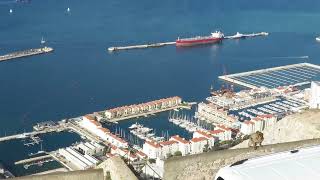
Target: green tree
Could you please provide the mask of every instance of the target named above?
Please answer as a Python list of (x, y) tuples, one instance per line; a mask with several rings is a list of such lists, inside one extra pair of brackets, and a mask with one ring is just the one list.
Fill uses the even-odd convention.
[(180, 151), (176, 151), (174, 154), (174, 156), (182, 156), (182, 152)]

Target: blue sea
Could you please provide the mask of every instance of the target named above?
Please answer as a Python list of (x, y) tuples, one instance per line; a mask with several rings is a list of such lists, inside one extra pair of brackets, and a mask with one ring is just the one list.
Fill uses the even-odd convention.
[[(96, 0), (92, 1), (74, 0), (32, 0), (28, 3), (18, 3), (14, 0), (0, 0), (0, 54), (4, 54), (12, 51), (39, 47), (41, 38), (45, 38), (47, 45), (55, 49), (54, 53), (13, 60), (0, 63), (0, 136), (31, 130), (33, 125), (38, 122), (51, 120), (56, 121), (66, 118), (74, 117), (117, 106), (147, 101), (172, 96), (180, 96), (187, 101), (203, 101), (208, 95), (211, 84), (218, 89), (222, 83), (216, 78), (220, 75), (302, 62), (320, 64), (320, 43), (315, 42), (315, 37), (320, 35), (320, 1), (314, 0), (273, 0), (265, 1), (233, 0), (229, 1), (211, 0), (194, 1), (188, 0), (166, 0), (158, 1), (142, 0), (138, 1), (124, 0)], [(111, 46), (120, 46), (145, 43), (174, 41), (178, 37), (187, 37), (199, 35), (207, 35), (216, 30), (221, 30), (227, 35), (232, 35), (237, 32), (248, 33), (265, 31), (271, 34), (266, 37), (259, 37), (241, 40), (227, 40), (220, 44), (185, 48), (170, 46), (160, 48), (125, 51), (109, 53), (105, 49)], [(0, 143), (0, 159), (10, 166), (14, 161), (24, 158), (28, 150), (19, 142)], [(150, 127), (159, 127), (158, 132), (169, 130), (183, 135), (187, 133), (174, 128), (167, 121), (167, 113), (144, 120)], [(79, 136), (67, 133), (63, 138), (53, 138), (57, 135), (51, 135), (44, 148), (52, 149), (68, 145), (79, 140)], [(119, 124), (126, 128), (131, 123), (127, 121)], [(19, 171), (12, 167), (13, 171), (20, 175)], [(309, 55), (308, 59), (302, 58)], [(10, 8), (13, 12), (9, 13)]]

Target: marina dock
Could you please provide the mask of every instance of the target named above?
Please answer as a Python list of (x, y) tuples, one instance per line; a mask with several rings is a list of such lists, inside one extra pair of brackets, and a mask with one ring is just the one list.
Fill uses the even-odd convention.
[(225, 81), (252, 89), (259, 88), (257, 87), (277, 88), (283, 86), (300, 86), (308, 84), (313, 80), (319, 79), (320, 75), (320, 66), (308, 63), (301, 63), (297, 64), (276, 67), (246, 72), (233, 74), (229, 75), (219, 76), (219, 78)]
[(49, 128), (45, 128), (42, 130), (38, 130), (30, 132), (27, 132), (19, 134), (12, 135), (1, 137), (0, 138), (0, 142), (8, 141), (10, 140), (21, 139), (32, 138), (37, 135), (49, 133), (54, 132), (59, 132), (63, 131), (67, 129), (67, 126), (57, 125), (56, 126), (52, 126)]
[(20, 51), (15, 52), (0, 56), (0, 62), (3, 61), (11, 60), (13, 59), (25, 57), (30, 56), (42, 54), (52, 52), (54, 49), (50, 47), (42, 47), (44, 48), (32, 49)]

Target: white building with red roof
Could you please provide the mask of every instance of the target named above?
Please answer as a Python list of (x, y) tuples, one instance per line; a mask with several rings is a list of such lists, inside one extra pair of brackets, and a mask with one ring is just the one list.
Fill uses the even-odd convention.
[(259, 117), (255, 117), (251, 119), (252, 123), (253, 121), (255, 125), (254, 128), (255, 131), (260, 131), (261, 132), (264, 128), (264, 123), (263, 119), (262, 119)]
[(117, 147), (123, 148), (127, 148), (128, 146), (128, 142), (127, 142), (121, 138), (111, 133), (107, 133), (107, 141), (113, 145)]
[(190, 154), (190, 142), (186, 140), (185, 139), (180, 137), (179, 135), (174, 135), (176, 136), (172, 136), (169, 140), (172, 140), (178, 142), (178, 147), (179, 151), (183, 154), (181, 155), (184, 156), (188, 154)]
[(219, 130), (223, 130), (224, 131), (223, 134), (224, 132), (224, 137), (221, 139), (227, 140), (231, 140), (232, 138), (232, 129), (224, 125), (217, 125), (215, 129)]
[(138, 158), (135, 153), (129, 151), (129, 150), (121, 148), (119, 148), (115, 146), (111, 146), (111, 150), (110, 154), (116, 156), (120, 156), (126, 158), (124, 159), (128, 159), (132, 162), (137, 161), (138, 159)]
[(203, 152), (205, 147), (208, 143), (208, 140), (204, 137), (196, 137), (198, 138), (193, 138), (190, 140), (191, 154), (196, 154), (201, 153)]
[(277, 121), (277, 117), (272, 114), (266, 114), (264, 115), (259, 115), (258, 117), (264, 120), (264, 129), (269, 127), (273, 127), (276, 123)]
[(193, 133), (193, 138), (197, 138), (202, 137), (206, 138), (208, 141), (209, 148), (213, 147), (215, 143), (216, 139), (215, 137), (211, 135), (208, 131), (202, 131), (198, 130)]
[(143, 153), (145, 153), (148, 157), (148, 158), (152, 159), (156, 159), (156, 158), (160, 157), (161, 152), (161, 148), (160, 144), (154, 141), (145, 141), (145, 143), (143, 145)]
[(170, 157), (169, 156), (174, 154), (175, 152), (179, 151), (179, 143), (175, 141), (171, 140), (167, 141), (164, 141), (159, 143), (161, 147), (160, 153), (160, 157), (161, 159), (166, 158)]
[(245, 135), (249, 135), (255, 132), (255, 123), (251, 121), (245, 120), (247, 121), (245, 121), (241, 123), (240, 132)]

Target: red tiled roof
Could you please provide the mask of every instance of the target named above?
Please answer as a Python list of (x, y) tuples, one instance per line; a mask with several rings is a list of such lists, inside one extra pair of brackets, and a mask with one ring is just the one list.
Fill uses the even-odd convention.
[(138, 151), (135, 153), (139, 156), (143, 157), (147, 157), (148, 156), (144, 153), (140, 151)]
[(270, 118), (275, 117), (271, 114), (263, 114), (265, 115), (260, 115), (257, 117), (266, 118)]
[(200, 137), (196, 138), (192, 138), (191, 141), (194, 142), (199, 142), (207, 140), (207, 139), (203, 137)]
[(207, 138), (211, 138), (213, 137), (208, 134), (202, 131), (197, 130), (196, 132)]
[(244, 121), (244, 123), (249, 125), (250, 124), (256, 124), (254, 122), (250, 121)]
[(177, 141), (184, 144), (189, 144), (189, 142), (183, 138), (182, 138), (178, 135), (170, 137)]
[(123, 110), (129, 108), (139, 107), (143, 108), (143, 107), (148, 105), (149, 104), (159, 103), (166, 102), (174, 100), (181, 100), (181, 98), (177, 96), (175, 96), (173, 97), (165, 98), (161, 99), (148, 102), (144, 103), (136, 104), (128, 106), (123, 106), (110, 109), (106, 110), (107, 111), (111, 112)]
[(219, 129), (217, 130), (213, 130), (209, 131), (212, 135), (215, 134), (223, 133), (225, 131), (223, 130)]
[(162, 146), (158, 145), (160, 144), (152, 141), (146, 141), (144, 142), (150, 145), (155, 148), (159, 148)]
[(256, 117), (250, 120), (257, 121), (261, 121), (263, 120), (259, 117)]
[(172, 140), (170, 141), (171, 140), (167, 141), (160, 142), (160, 145), (164, 146), (171, 145), (177, 143), (177, 142)]
[(231, 128), (227, 127), (223, 125), (218, 125), (217, 127), (226, 131), (231, 131)]

